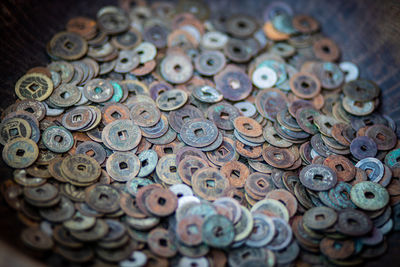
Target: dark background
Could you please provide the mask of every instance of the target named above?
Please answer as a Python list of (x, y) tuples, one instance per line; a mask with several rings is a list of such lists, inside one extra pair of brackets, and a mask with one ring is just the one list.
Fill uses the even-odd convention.
[[(316, 18), (321, 24), (323, 32), (339, 44), (342, 54), (342, 60), (352, 61), (360, 67), (360, 76), (374, 81), (382, 88), (381, 107), (382, 113), (389, 115), (400, 125), (400, 24), (400, 0), (324, 0), (302, 1), (288, 0), (296, 14), (309, 14)], [(49, 61), (45, 51), (45, 45), (54, 34), (64, 29), (68, 20), (75, 16), (88, 16), (94, 18), (97, 10), (104, 5), (116, 5), (118, 0), (60, 0), (0, 0), (0, 111), (12, 103), (16, 98), (14, 91), (14, 83), (29, 69), (36, 66), (45, 66)], [(246, 13), (253, 16), (262, 22), (262, 12), (270, 1), (260, 0), (215, 0), (210, 2), (211, 12), (238, 13)], [(14, 212), (1, 199), (0, 208), (0, 238), (15, 247), (20, 248), (18, 233), (21, 225), (18, 221)], [(400, 266), (400, 236), (397, 232), (389, 237), (389, 248), (384, 257), (369, 262), (368, 266)], [(0, 165), (1, 179), (6, 179), (11, 175), (11, 171), (1, 160)], [(0, 267), (3, 261), (0, 254)]]

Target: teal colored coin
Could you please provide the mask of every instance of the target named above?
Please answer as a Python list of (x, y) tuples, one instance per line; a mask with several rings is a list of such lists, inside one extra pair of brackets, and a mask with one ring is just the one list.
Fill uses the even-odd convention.
[(223, 248), (229, 246), (233, 242), (235, 235), (234, 230), (233, 223), (224, 216), (217, 214), (218, 215), (213, 215), (206, 218), (203, 224), (202, 230), (203, 240), (206, 244), (212, 247)]
[(57, 126), (50, 126), (43, 132), (42, 137), (42, 141), (45, 146), (51, 151), (57, 153), (64, 153), (70, 150), (74, 144), (74, 140), (72, 135), (70, 131), (63, 127)]
[(362, 209), (371, 211), (378, 210), (384, 207), (388, 204), (389, 200), (389, 194), (385, 188), (379, 184), (368, 181), (364, 181), (366, 182), (361, 182), (353, 186), (351, 190), (351, 199), (354, 204), (358, 207)]

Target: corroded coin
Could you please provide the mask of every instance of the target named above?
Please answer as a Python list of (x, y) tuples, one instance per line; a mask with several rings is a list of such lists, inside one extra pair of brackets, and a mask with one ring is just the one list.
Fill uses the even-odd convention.
[(365, 210), (377, 210), (382, 208), (387, 205), (389, 199), (389, 195), (386, 189), (379, 184), (368, 181), (358, 183), (352, 187), (351, 192), (351, 199), (354, 204), (361, 208)]
[(215, 141), (218, 135), (218, 129), (211, 121), (202, 119), (194, 119), (183, 124), (180, 134), (183, 141), (187, 144), (191, 146), (198, 147), (204, 147), (210, 144)]
[(3, 145), (12, 140), (19, 137), (24, 138), (30, 138), (32, 130), (28, 122), (27, 121), (20, 118), (11, 118), (1, 122), (0, 127), (0, 143)]
[(319, 191), (323, 191), (332, 188), (336, 184), (337, 180), (337, 176), (335, 172), (330, 168), (323, 165), (317, 164), (312, 164), (303, 168), (300, 173), (299, 177), (302, 184), (308, 188), (312, 190)]
[(107, 213), (116, 212), (119, 208), (119, 195), (118, 191), (109, 185), (94, 185), (86, 189), (86, 201), (89, 206), (93, 209), (100, 212)]
[(247, 75), (238, 68), (232, 65), (228, 65), (219, 73), (214, 77), (216, 88), (223, 94), (225, 99), (233, 101), (236, 101), (244, 99), (250, 94), (252, 87), (251, 82)]
[(50, 126), (43, 132), (42, 137), (42, 141), (45, 146), (50, 150), (57, 153), (64, 153), (70, 150), (74, 144), (74, 140), (72, 134), (66, 129), (62, 127), (54, 126)]
[(53, 90), (53, 83), (50, 78), (43, 74), (37, 73), (30, 73), (32, 74), (27, 74), (21, 77), (17, 82), (15, 86), (15, 91), (17, 95), (21, 100), (28, 99), (34, 99), (38, 101), (42, 101), (48, 98), (52, 94)]
[(141, 167), (141, 163), (138, 157), (134, 153), (128, 152), (115, 152), (108, 157), (106, 164), (107, 172), (114, 180), (123, 182), (128, 180), (134, 177), (138, 174)]
[(38, 157), (39, 153), (38, 147), (36, 143), (30, 139), (24, 138), (16, 138), (7, 143), (4, 147), (2, 152), (2, 156), (5, 163), (9, 166), (15, 168), (24, 168), (28, 167), (34, 163)]
[(133, 121), (129, 120), (115, 120), (105, 126), (102, 132), (102, 137), (103, 143), (107, 144), (111, 149), (119, 151), (127, 151), (131, 150), (136, 147), (137, 147), (140, 142), (141, 138), (141, 133), (140, 129)]
[(62, 59), (69, 60), (75, 60), (80, 58), (87, 52), (88, 46), (86, 40), (79, 35), (75, 33), (71, 32), (59, 32), (50, 40), (49, 45), (49, 49), (51, 54)]
[(195, 174), (192, 178), (192, 183), (193, 191), (199, 196), (205, 199), (210, 200), (214, 200), (219, 197), (223, 196), (224, 190), (228, 187), (229, 183), (227, 179), (216, 169), (207, 167), (209, 168), (204, 168), (195, 173)]
[(94, 79), (85, 84), (83, 92), (84, 96), (91, 101), (98, 103), (104, 102), (110, 99), (113, 95), (114, 91), (113, 87), (110, 82), (102, 79)]
[(79, 185), (81, 184), (88, 185), (94, 183), (99, 177), (101, 173), (101, 169), (99, 163), (94, 159), (89, 156), (81, 154), (76, 154), (78, 155), (68, 156), (62, 161), (61, 166), (62, 173), (66, 176), (64, 177), (73, 184)]

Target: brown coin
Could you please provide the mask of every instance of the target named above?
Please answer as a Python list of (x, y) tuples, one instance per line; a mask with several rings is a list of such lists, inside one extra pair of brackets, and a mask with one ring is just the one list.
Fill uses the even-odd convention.
[(86, 201), (89, 206), (93, 209), (100, 212), (107, 213), (111, 213), (116, 211), (120, 208), (119, 204), (120, 200), (118, 191), (109, 185), (104, 185), (98, 184), (90, 187), (86, 189)]
[(267, 147), (263, 150), (262, 155), (265, 161), (272, 166), (278, 168), (287, 168), (293, 165), (296, 160), (292, 152), (288, 149), (282, 148), (277, 148), (272, 146), (268, 146), (270, 147)]
[(122, 119), (123, 120), (129, 119), (130, 117), (129, 109), (124, 105), (117, 103), (111, 103), (109, 104), (104, 106), (102, 110), (102, 121), (104, 125), (106, 125), (116, 120)]
[(248, 177), (250, 173), (250, 171), (246, 165), (238, 161), (230, 161), (222, 166), (220, 170), (223, 175), (229, 180), (230, 185), (235, 187), (238, 188), (243, 188)]
[(164, 217), (169, 215), (173, 213), (177, 207), (178, 201), (178, 200), (174, 193), (167, 189), (163, 189), (159, 188), (160, 189), (155, 189), (151, 191), (149, 195), (146, 197), (145, 202), (147, 210), (152, 214), (159, 217)]
[(276, 189), (278, 190), (273, 190), (269, 192), (266, 194), (266, 198), (274, 199), (279, 201), (283, 203), (288, 210), (290, 218), (296, 214), (297, 210), (297, 205), (298, 207), (297, 201), (293, 194), (286, 190), (282, 189)]
[(262, 127), (258, 122), (253, 119), (247, 117), (241, 116), (234, 119), (234, 126), (237, 131), (241, 134), (251, 137), (258, 137), (262, 135)]
[(194, 174), (199, 170), (203, 168), (208, 167), (208, 164), (206, 160), (202, 158), (195, 156), (186, 156), (179, 162), (178, 169), (178, 173), (183, 182), (189, 185), (192, 185), (192, 179)]
[(345, 157), (344, 156), (336, 155), (331, 155), (325, 159), (323, 163), (323, 165), (327, 166), (333, 170), (336, 174), (339, 181), (343, 181), (346, 182), (350, 181), (355, 177), (356, 173), (356, 169), (353, 163)]
[(332, 259), (337, 259), (342, 260), (347, 258), (351, 256), (354, 252), (354, 241), (350, 239), (344, 240), (337, 240), (325, 237), (321, 242), (320, 245), (321, 252), (325, 255)]
[(199, 196), (207, 200), (211, 201), (215, 200), (219, 197), (223, 196), (224, 190), (229, 186), (229, 182), (227, 178), (218, 171), (218, 169), (208, 167), (200, 170), (196, 172), (192, 179), (192, 187), (194, 192)]
[(314, 51), (316, 57), (324, 61), (336, 61), (340, 56), (340, 51), (337, 45), (331, 40), (327, 38), (322, 38), (314, 43), (313, 47), (313, 51)]
[(299, 97), (305, 99), (311, 99), (318, 95), (321, 90), (321, 85), (318, 79), (318, 78), (313, 75), (312, 74), (299, 72), (291, 77), (290, 80), (290, 86), (293, 93)]
[(168, 231), (164, 229), (161, 228), (157, 228), (149, 232), (147, 243), (151, 251), (157, 255), (162, 257), (166, 257), (167, 258), (172, 257), (177, 253), (177, 249), (172, 240), (170, 239)]
[(180, 241), (189, 246), (193, 246), (198, 245), (202, 243), (202, 230), (203, 218), (199, 216), (193, 215), (185, 217), (181, 219), (177, 225), (176, 230), (177, 235), (180, 240)]

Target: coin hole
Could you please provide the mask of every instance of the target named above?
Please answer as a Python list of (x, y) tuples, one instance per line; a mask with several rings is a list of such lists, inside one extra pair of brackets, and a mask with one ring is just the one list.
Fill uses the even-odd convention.
[(347, 220), (347, 224), (352, 225), (358, 225), (358, 222), (352, 218), (348, 218)]
[(396, 158), (396, 162), (400, 162), (400, 156)]
[(354, 106), (361, 108), (364, 106), (364, 103), (359, 101), (355, 101), (354, 104)]
[(128, 62), (128, 58), (122, 58), (120, 61), (120, 62), (125, 64), (126, 63)]
[(236, 194), (235, 193), (232, 197), (239, 202), (242, 202), (243, 198), (242, 200), (242, 197)]
[(197, 226), (198, 225), (192, 224), (191, 224), (187, 226), (187, 234), (190, 235), (195, 235), (199, 234), (199, 230)]
[(260, 179), (255, 183), (261, 188), (265, 188), (266, 186), (266, 182), (264, 180)]
[(328, 46), (322, 46), (322, 48), (323, 52), (328, 53), (330, 53), (330, 47)]
[(82, 115), (80, 114), (75, 114), (77, 115), (73, 115), (72, 118), (72, 122), (74, 123), (82, 121)]
[(247, 110), (247, 108), (241, 108), (241, 111), (246, 112)]
[(336, 240), (333, 244), (333, 248), (336, 250), (340, 250), (342, 247), (343, 246), (342, 243), (336, 242)]
[(73, 220), (77, 222), (82, 222), (83, 220), (83, 218), (81, 217), (75, 217)]
[(97, 94), (101, 94), (103, 91), (104, 90), (100, 87), (96, 87), (94, 90), (95, 93)]
[(145, 110), (142, 110), (139, 114), (140, 116), (144, 118), (148, 118), (149, 117), (149, 113)]
[(222, 227), (220, 226), (218, 226), (213, 229), (213, 233), (215, 237), (219, 237), (223, 236), (224, 232)]
[(275, 159), (280, 161), (284, 159), (284, 157), (282, 153), (278, 152), (274, 152), (273, 155), (273, 156)]
[(178, 193), (177, 196), (179, 198), (183, 197), (185, 195), (181, 193)]
[(175, 173), (177, 172), (177, 170), (176, 166), (170, 166), (169, 168), (170, 172)]
[(363, 151), (367, 151), (367, 147), (364, 145), (363, 145), (359, 148)]
[(86, 166), (82, 164), (79, 164), (77, 167), (78, 170), (81, 171), (85, 171), (86, 170)]
[(157, 199), (159, 200), (157, 201), (159, 205), (163, 206), (164, 204), (165, 206), (166, 200), (166, 199), (161, 197)]
[(190, 173), (193, 175), (198, 169), (197, 167), (191, 167), (190, 169)]
[(175, 101), (178, 99), (175, 97), (168, 97), (167, 100), (167, 102)]
[(36, 83), (33, 83), (31, 84), (27, 87), (29, 91), (30, 89), (31, 93), (35, 93), (39, 88), (40, 90), (40, 85)]
[(240, 47), (236, 46), (235, 45), (232, 49), (234, 53), (241, 53), (242, 49)]
[(163, 149), (164, 153), (168, 154), (172, 154), (173, 153), (173, 149), (170, 147), (166, 147)]
[(284, 50), (286, 49), (280, 46), (278, 46), (277, 49), (282, 52), (282, 51), (286, 51)]
[(247, 151), (252, 152), (253, 151), (253, 147), (249, 146), (245, 144), (243, 145), (243, 149), (245, 149)]
[(366, 126), (374, 125), (373, 124), (373, 123), (370, 119), (366, 118), (368, 119), (364, 119), (363, 121)]
[(64, 47), (68, 50), (72, 50), (75, 46), (76, 45), (72, 42), (68, 40), (64, 43)]
[(211, 66), (215, 64), (215, 61), (212, 59), (208, 59), (206, 62), (207, 65)]
[(385, 141), (386, 139), (385, 135), (384, 135), (380, 133), (379, 132), (376, 136), (377, 139), (381, 141)]
[(168, 243), (166, 239), (162, 238), (160, 239), (159, 240), (159, 245), (163, 247), (166, 247)]
[(268, 80), (268, 76), (265, 74), (264, 73), (261, 77), (262, 80)]
[(39, 193), (37, 194), (42, 194), (46, 192), (44, 189), (40, 188), (36, 188), (35, 192)]
[(200, 129), (196, 129), (195, 128), (194, 133), (196, 137), (201, 137), (205, 136), (205, 133), (203, 129), (201, 128)]
[(127, 163), (125, 162), (120, 162), (119, 164), (119, 168), (122, 170), (129, 168), (128, 167)]
[(335, 164), (335, 169), (340, 172), (344, 171), (343, 165), (339, 164), (337, 164), (336, 166)]
[(205, 184), (206, 182), (206, 188), (214, 188), (215, 186), (215, 180), (211, 179), (206, 179)]
[(149, 164), (148, 159), (144, 159), (146, 160), (141, 161), (141, 167), (145, 167)]
[(221, 146), (218, 150), (218, 154), (223, 157), (227, 154), (229, 153), (227, 149), (226, 148), (222, 146), (222, 148)]
[(186, 115), (184, 116), (182, 116), (182, 121), (185, 122), (190, 119), (190, 116)]
[(314, 174), (313, 179), (315, 180), (322, 181), (323, 180), (323, 176), (319, 174)]
[(251, 253), (248, 251), (247, 251), (241, 255), (241, 258), (244, 259), (249, 258), (247, 257), (251, 256)]
[(68, 92), (62, 92), (60, 95), (61, 98), (66, 99), (70, 97), (70, 93)]
[(25, 111), (30, 113), (34, 113), (34, 111), (31, 107), (27, 107), (29, 108), (24, 109)]
[(303, 81), (301, 84), (301, 87), (304, 88), (309, 88), (310, 86), (308, 83)]
[(111, 115), (112, 118), (116, 119), (120, 119), (122, 117), (120, 113), (116, 111), (114, 111)]
[(128, 134), (126, 130), (122, 130), (124, 131), (119, 131), (118, 134), (119, 139), (123, 141), (127, 140)]
[(100, 193), (99, 198), (99, 200), (108, 200), (109, 198), (110, 197), (106, 194), (102, 193)]
[(300, 19), (300, 24), (305, 27), (309, 27), (310, 25), (307, 19), (302, 19), (301, 21)]
[(85, 154), (91, 157), (93, 157), (95, 155), (95, 151), (91, 149), (87, 151), (86, 152)]
[(282, 138), (277, 134), (273, 134), (273, 137), (278, 140), (282, 140)]
[(244, 123), (243, 126), (246, 130), (251, 130), (254, 128), (248, 123)]
[(41, 240), (40, 236), (35, 235), (34, 238), (36, 242), (39, 242)]
[(211, 37), (209, 40), (214, 43), (217, 43), (218, 41), (218, 39), (214, 38)]
[(370, 177), (370, 175), (375, 171), (372, 169), (367, 168), (363, 171), (365, 171), (368, 177)]
[(325, 220), (325, 215), (321, 214), (317, 214), (315, 217), (316, 222), (317, 221), (320, 221)]
[(18, 128), (11, 128), (9, 131), (9, 135), (10, 137), (14, 137), (19, 135), (19, 131)]
[(240, 81), (236, 80), (237, 79), (233, 79), (228, 82), (231, 88), (235, 90), (239, 89), (240, 87)]
[(203, 96), (213, 96), (213, 94), (207, 91), (202, 91)]
[(58, 143), (61, 143), (62, 142), (64, 138), (63, 137), (59, 135), (55, 135), (54, 137), (54, 141)]
[(220, 118), (224, 120), (229, 120), (230, 116), (228, 113), (222, 111), (220, 115)]
[(350, 196), (348, 192), (344, 190), (340, 192), (340, 194), (344, 199), (349, 200), (350, 198)]
[(155, 40), (159, 40), (161, 37), (162, 36), (158, 33), (154, 32), (153, 34), (152, 32), (152, 38)]
[(240, 171), (236, 170), (233, 170), (231, 174), (231, 177), (234, 178), (240, 178)]
[(247, 26), (247, 24), (243, 21), (239, 21), (237, 24), (239, 28), (246, 28)]
[(181, 65), (177, 64), (178, 65), (175, 65), (173, 69), (176, 71), (174, 72), (181, 72), (182, 70), (182, 69)]
[(372, 192), (366, 191), (365, 193), (364, 191), (364, 195), (367, 199), (371, 199), (375, 198), (375, 196)]

